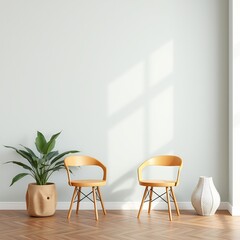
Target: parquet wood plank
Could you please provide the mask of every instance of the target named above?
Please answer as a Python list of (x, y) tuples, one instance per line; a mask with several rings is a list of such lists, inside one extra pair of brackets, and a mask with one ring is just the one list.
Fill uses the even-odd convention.
[(78, 215), (73, 213), (70, 220), (67, 220), (67, 211), (57, 211), (55, 215), (50, 217), (40, 218), (29, 217), (25, 211), (1, 211), (0, 212), (0, 239), (7, 240), (56, 240), (54, 239), (69, 240), (73, 239), (92, 240), (148, 240), (163, 239), (168, 240), (172, 239), (185, 240), (195, 239), (204, 240), (240, 240), (240, 217), (233, 217), (226, 211), (219, 211), (213, 216), (197, 216), (194, 211), (181, 211), (179, 218), (174, 211), (172, 223), (169, 220), (167, 211), (157, 211), (153, 210), (150, 216), (147, 211), (143, 211), (139, 220), (137, 217), (137, 211), (108, 211), (106, 215), (99, 211), (99, 221), (95, 221), (94, 216), (94, 211), (86, 211), (80, 210)]

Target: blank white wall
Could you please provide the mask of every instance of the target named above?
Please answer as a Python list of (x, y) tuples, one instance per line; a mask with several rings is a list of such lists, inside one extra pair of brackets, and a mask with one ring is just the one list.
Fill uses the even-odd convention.
[[(117, 202), (139, 201), (143, 189), (137, 185), (136, 168), (148, 157), (160, 154), (176, 154), (182, 157), (184, 162), (180, 185), (176, 192), (179, 201), (190, 201), (191, 194), (201, 175), (212, 176), (223, 201), (228, 201), (228, 0), (162, 0), (116, 1), (106, 0), (74, 1), (46, 0), (39, 1), (14, 0), (0, 2), (0, 100), (1, 118), (0, 127), (0, 162), (17, 159), (17, 155), (2, 146), (23, 144), (32, 147), (37, 129), (49, 136), (58, 131), (62, 131), (56, 146), (58, 150), (80, 149), (83, 154), (91, 155), (101, 160), (109, 168), (108, 185), (103, 189), (104, 199), (109, 202)], [(26, 178), (9, 188), (12, 177), (19, 172), (19, 168), (11, 165), (0, 165), (0, 202), (23, 202), (27, 185), (32, 179)], [(69, 201), (72, 191), (67, 185), (65, 171), (60, 171), (51, 180), (57, 183), (59, 201)]]
[(240, 153), (239, 149), (240, 135), (239, 118), (240, 114), (239, 95), (240, 84), (239, 86), (240, 70), (240, 32), (239, 28), (240, 14), (240, 2), (236, 0), (230, 0), (229, 3), (229, 27), (230, 25), (229, 38), (229, 74), (230, 82), (229, 93), (230, 99), (229, 110), (229, 134), (230, 138), (229, 159), (230, 157), (229, 166), (229, 201), (232, 207), (231, 212), (232, 215), (240, 215), (240, 192), (238, 184), (240, 180), (239, 170), (239, 159)]

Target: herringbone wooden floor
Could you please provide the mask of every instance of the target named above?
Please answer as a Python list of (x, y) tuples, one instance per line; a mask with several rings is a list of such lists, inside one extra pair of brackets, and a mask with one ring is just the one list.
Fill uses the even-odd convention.
[(51, 217), (41, 218), (37, 218), (29, 217), (25, 211), (8, 211), (0, 211), (0, 239), (7, 240), (44, 240), (59, 239), (66, 240), (73, 239), (90, 240), (148, 240), (162, 239), (167, 240), (171, 239), (186, 240), (194, 239), (219, 240), (240, 240), (240, 217), (233, 217), (226, 211), (219, 211), (213, 216), (198, 216), (192, 211), (181, 211), (181, 216), (177, 217), (173, 212), (173, 222), (168, 221), (168, 211), (152, 211), (150, 216), (146, 211), (142, 211), (141, 218), (136, 219), (137, 211), (107, 211), (106, 217), (99, 210), (99, 222), (95, 221), (93, 211), (80, 211), (78, 217), (73, 211), (70, 222), (67, 219), (67, 211), (57, 211), (55, 215)]

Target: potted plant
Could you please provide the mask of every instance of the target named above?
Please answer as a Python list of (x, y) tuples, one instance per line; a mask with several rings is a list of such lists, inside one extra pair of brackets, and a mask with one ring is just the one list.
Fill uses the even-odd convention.
[(66, 154), (80, 152), (76, 150), (72, 150), (61, 153), (54, 151), (54, 149), (57, 137), (59, 136), (61, 132), (54, 134), (48, 142), (45, 137), (42, 133), (38, 131), (36, 139), (35, 144), (38, 154), (35, 154), (34, 151), (29, 148), (22, 145), (22, 149), (18, 149), (14, 147), (10, 146), (5, 146), (6, 148), (10, 148), (16, 151), (20, 156), (24, 158), (25, 162), (17, 161), (9, 161), (6, 163), (11, 163), (19, 166), (28, 172), (22, 172), (18, 174), (13, 178), (10, 186), (24, 177), (30, 175), (35, 181), (35, 183), (30, 183), (27, 190), (26, 197), (26, 203), (29, 216), (50, 216), (54, 214), (56, 209), (57, 196), (56, 192), (56, 188), (54, 183), (48, 183), (49, 179), (52, 174), (57, 171), (64, 168), (64, 162), (63, 158)]

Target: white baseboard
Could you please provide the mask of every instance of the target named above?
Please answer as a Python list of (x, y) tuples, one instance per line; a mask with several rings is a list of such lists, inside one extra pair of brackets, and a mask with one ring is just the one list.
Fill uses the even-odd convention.
[(232, 216), (240, 216), (240, 207), (238, 206), (234, 206), (234, 207), (229, 203), (228, 202), (227, 209)]
[[(106, 209), (109, 210), (138, 210), (140, 205), (140, 202), (105, 202), (104, 204)], [(0, 210), (25, 210), (26, 208), (26, 203), (24, 202), (0, 202)], [(221, 203), (218, 209), (221, 210), (228, 210), (232, 215), (237, 213), (228, 202), (221, 202)], [(181, 210), (192, 210), (194, 209), (191, 203), (192, 202), (178, 202), (179, 208)], [(152, 203), (152, 209), (156, 209), (167, 210), (167, 204), (163, 202), (159, 202), (161, 203)], [(58, 202), (57, 205), (57, 210), (68, 210), (69, 208), (70, 202)], [(81, 202), (81, 209), (84, 210), (92, 210), (94, 205), (90, 202)], [(144, 204), (143, 209), (147, 209), (147, 204)], [(172, 207), (174, 210), (174, 205)]]
[(26, 203), (24, 202), (0, 202), (0, 210), (25, 210), (26, 208)]

